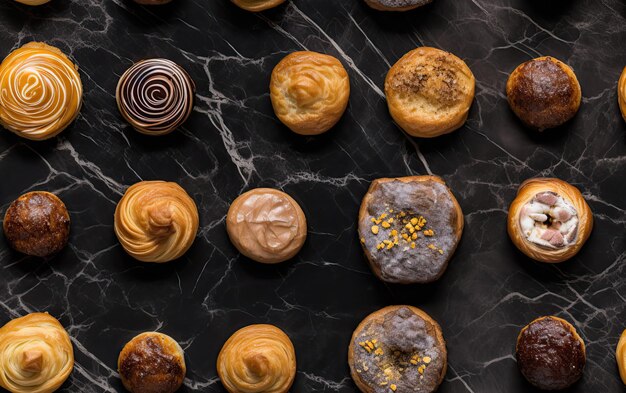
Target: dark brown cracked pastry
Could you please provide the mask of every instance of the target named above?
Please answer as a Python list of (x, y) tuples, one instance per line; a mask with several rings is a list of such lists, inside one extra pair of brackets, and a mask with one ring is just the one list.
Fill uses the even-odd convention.
[(415, 9), (430, 3), (434, 0), (365, 0), (365, 3), (372, 8), (377, 10), (384, 11), (407, 11)]
[(520, 65), (511, 73), (506, 86), (506, 91), (509, 104), (514, 113), (529, 127), (542, 131), (546, 129), (558, 127), (573, 118), (580, 106), (582, 97), (580, 85), (572, 68), (566, 64), (554, 58), (545, 56), (531, 60)]
[(62, 250), (68, 242), (70, 230), (70, 217), (66, 207), (62, 201), (52, 193), (41, 191), (33, 191), (23, 195), (11, 203), (5, 214), (3, 225), (4, 233), (11, 247), (20, 252), (28, 255), (42, 257), (50, 256)]
[(544, 390), (559, 390), (567, 388), (579, 380), (583, 374), (586, 361), (585, 344), (572, 325), (568, 322), (560, 318), (552, 316), (546, 316), (535, 320), (521, 330), (517, 340), (516, 351), (517, 364), (521, 372), (528, 381), (537, 388)]
[(352, 377), (358, 388), (364, 393), (414, 392), (429, 393), (435, 392), (443, 381), (447, 368), (447, 352), (441, 328), (430, 316), (418, 308), (410, 306), (389, 306), (373, 313), (364, 319), (355, 330), (350, 343), (348, 359)]
[(376, 275), (383, 281), (403, 284), (432, 282), (440, 278), (454, 253), (462, 235), (464, 220), (461, 208), (453, 194), (441, 178), (434, 176), (412, 176), (408, 177), (375, 179), (372, 183), (362, 202), (359, 214), (358, 230), (361, 243), (371, 267)]

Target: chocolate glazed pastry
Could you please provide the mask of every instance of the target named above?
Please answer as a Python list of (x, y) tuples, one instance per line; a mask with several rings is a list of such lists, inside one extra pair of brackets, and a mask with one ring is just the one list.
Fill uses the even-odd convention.
[(348, 359), (352, 377), (358, 388), (364, 393), (414, 392), (427, 393), (435, 392), (443, 381), (447, 368), (447, 351), (440, 326), (428, 314), (417, 308), (410, 306), (389, 306), (373, 313), (364, 319), (355, 330), (350, 343)]
[(66, 207), (62, 201), (52, 193), (40, 191), (35, 191), (24, 194), (10, 204), (4, 218), (3, 227), (5, 235), (10, 245), (17, 251), (28, 255), (42, 257), (50, 256), (62, 250), (68, 242), (70, 230), (70, 217)]
[(440, 278), (446, 270), (448, 263), (455, 251), (462, 234), (464, 223), (463, 214), (457, 200), (441, 178), (434, 176), (412, 176), (410, 177), (377, 179), (373, 181), (361, 204), (358, 226), (360, 240), (368, 260), (375, 274), (383, 281), (403, 284), (432, 282)]
[(564, 389), (572, 385), (580, 379), (583, 373), (586, 360), (585, 345), (573, 326), (563, 319), (551, 316), (538, 318), (522, 329), (517, 340), (516, 351), (516, 357), (519, 369), (526, 379), (537, 388), (545, 390), (559, 390)]
[(386, 11), (407, 11), (412, 10), (430, 3), (434, 0), (365, 0), (366, 4), (372, 8), (377, 10)]
[(118, 107), (122, 115), (138, 132), (149, 135), (163, 135), (172, 132), (184, 123), (192, 112), (194, 101), (195, 84), (185, 70), (172, 61), (165, 59), (148, 59), (136, 63), (123, 74), (118, 83), (116, 93)]

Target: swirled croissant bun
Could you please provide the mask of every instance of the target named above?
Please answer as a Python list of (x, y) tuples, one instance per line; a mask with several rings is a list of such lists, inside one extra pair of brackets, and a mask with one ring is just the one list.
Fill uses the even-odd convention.
[(282, 330), (272, 325), (260, 324), (245, 327), (237, 331), (227, 340), (219, 354), (217, 362), (217, 371), (223, 385), (229, 393), (284, 393), (288, 392), (294, 380), (296, 372), (296, 357), (294, 347), (288, 336)]
[(42, 140), (54, 137), (71, 124), (77, 116), (82, 105), (83, 86), (77, 68), (60, 50), (44, 43), (31, 42), (12, 52), (0, 65), (0, 125), (22, 137), (33, 140)]
[(46, 313), (33, 313), (9, 322), (0, 329), (0, 386), (12, 393), (48, 393), (53, 392), (60, 388), (72, 371), (74, 364), (74, 357), (72, 344), (68, 334), (58, 320)]
[(231, 0), (232, 3), (245, 10), (253, 12), (258, 12), (273, 8), (285, 2), (287, 0)]
[(16, 0), (17, 2), (28, 5), (32, 6), (36, 6), (48, 3), (51, 0)]
[(327, 131), (338, 122), (347, 108), (350, 92), (350, 86), (348, 74), (339, 60), (331, 56), (309, 51), (293, 52), (282, 59), (274, 69), (272, 73), (270, 85), (270, 96), (275, 113), (281, 121), (295, 133), (303, 135), (316, 135)]
[(120, 242), (127, 253), (136, 259), (143, 262), (155, 262), (159, 263), (172, 261), (182, 256), (191, 246), (194, 240), (198, 229), (199, 219), (197, 208), (192, 198), (176, 183), (160, 181), (143, 181), (130, 186), (117, 206), (115, 213), (114, 230)]

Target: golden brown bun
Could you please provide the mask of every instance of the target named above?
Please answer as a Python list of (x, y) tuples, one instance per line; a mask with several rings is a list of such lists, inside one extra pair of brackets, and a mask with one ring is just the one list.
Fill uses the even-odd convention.
[(406, 53), (388, 72), (385, 82), (385, 92), (390, 113), (395, 122), (405, 131), (412, 136), (428, 138), (434, 137), (451, 132), (461, 127), (466, 121), (475, 94), (475, 80), (471, 71), (464, 61), (452, 54), (435, 48), (421, 47)]
[(134, 0), (136, 3), (144, 5), (160, 5), (169, 3), (173, 0)]
[[(363, 393), (388, 393), (394, 390), (392, 384), (397, 392), (408, 392), (419, 391), (423, 393), (434, 393), (443, 381), (447, 368), (447, 353), (445, 341), (439, 324), (421, 309), (411, 306), (399, 305), (386, 307), (367, 316), (354, 331), (349, 346), (348, 361), (354, 382)], [(383, 373), (384, 368), (390, 369)]]
[[(577, 188), (562, 180), (551, 178), (535, 178), (527, 180), (521, 184), (516, 197), (509, 209), (507, 229), (511, 239), (518, 249), (531, 258), (541, 262), (556, 263), (566, 261), (577, 254), (590, 236), (593, 226), (593, 215), (583, 196)], [(558, 194), (576, 210), (578, 217), (578, 230), (576, 239), (571, 245), (560, 248), (548, 248), (527, 240), (521, 228), (520, 221), (520, 214), (525, 205), (541, 192), (550, 192)]]
[(625, 67), (620, 77), (618, 85), (618, 99), (620, 110), (625, 121), (626, 121), (626, 67)]
[(46, 313), (33, 313), (9, 322), (0, 329), (0, 386), (12, 393), (50, 393), (59, 389), (69, 376), (73, 369), (74, 363), (74, 356), (72, 344), (69, 335), (58, 320)]
[(237, 331), (227, 340), (219, 354), (217, 361), (217, 371), (223, 385), (229, 393), (287, 393), (293, 383), (296, 372), (296, 356), (294, 347), (288, 336), (280, 329), (272, 325), (259, 324), (245, 327)]
[(160, 263), (172, 261), (182, 256), (192, 245), (197, 233), (199, 222), (199, 218), (197, 208), (192, 198), (176, 183), (160, 181), (143, 181), (130, 186), (117, 206), (115, 211), (114, 230), (125, 251), (139, 261)]
[(350, 92), (350, 86), (348, 74), (339, 60), (331, 56), (309, 51), (301, 51), (289, 54), (279, 62), (272, 72), (270, 87), (270, 96), (275, 113), (281, 121), (295, 133), (303, 135), (316, 135), (328, 131), (338, 122), (347, 108)]
[(44, 4), (49, 2), (51, 0), (16, 0), (17, 2), (28, 5), (33, 6), (43, 5)]
[(287, 0), (231, 0), (234, 4), (243, 9), (249, 11), (254, 12), (258, 12), (273, 8), (285, 2)]
[(10, 245), (16, 250), (27, 255), (43, 257), (50, 256), (62, 250), (66, 245), (69, 239), (70, 229), (70, 217), (66, 207), (62, 201), (52, 193), (41, 191), (35, 191), (24, 194), (11, 203), (6, 212), (3, 223), (4, 233)]
[(624, 330), (621, 336), (616, 349), (616, 357), (618, 369), (623, 383), (626, 384), (626, 330)]
[(257, 188), (240, 195), (230, 206), (226, 220), (226, 228), (230, 239), (234, 246), (245, 256), (258, 262), (271, 264), (287, 261), (296, 255), (304, 245), (307, 234), (307, 224), (305, 215), (298, 203), (286, 193), (278, 190), (266, 188)]
[(365, 0), (366, 4), (372, 8), (377, 10), (384, 11), (407, 11), (415, 9), (430, 3), (434, 0)]
[(118, 358), (118, 371), (124, 387), (132, 393), (172, 393), (178, 390), (182, 384), (186, 373), (186, 368), (183, 350), (175, 340), (164, 334), (156, 332), (145, 332), (135, 337), (124, 346)]
[(540, 57), (519, 65), (511, 74), (507, 82), (506, 91), (509, 104), (514, 113), (529, 127), (542, 131), (546, 129), (560, 126), (572, 118), (577, 112), (580, 106), (582, 95), (580, 85), (572, 68), (566, 64), (552, 57)]

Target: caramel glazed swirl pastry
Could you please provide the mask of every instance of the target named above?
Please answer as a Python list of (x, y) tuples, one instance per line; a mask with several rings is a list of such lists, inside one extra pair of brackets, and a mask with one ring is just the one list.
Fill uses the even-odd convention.
[(232, 3), (245, 10), (253, 12), (258, 12), (273, 8), (285, 2), (287, 0), (231, 0)]
[(139, 261), (160, 263), (172, 261), (182, 256), (191, 246), (194, 240), (198, 229), (199, 219), (197, 208), (193, 200), (182, 187), (175, 183), (160, 181), (143, 181), (130, 186), (117, 206), (115, 211), (114, 230), (125, 251)]
[(527, 180), (521, 185), (516, 198), (509, 209), (508, 222), (507, 228), (512, 241), (524, 254), (538, 261), (551, 263), (562, 262), (573, 257), (582, 247), (590, 235), (593, 225), (593, 216), (590, 209), (579, 190), (573, 186), (559, 179), (541, 178)]
[(60, 388), (73, 370), (74, 362), (73, 348), (68, 334), (58, 320), (46, 313), (33, 313), (9, 322), (0, 329), (0, 386), (12, 393), (48, 393), (53, 392)]
[(73, 122), (77, 116), (82, 105), (83, 88), (77, 68), (59, 49), (43, 43), (31, 42), (12, 52), (0, 65), (0, 125), (22, 137), (34, 140), (44, 140), (57, 135)]
[(148, 59), (136, 63), (123, 74), (118, 83), (116, 93), (117, 104), (121, 114), (128, 123), (139, 132), (148, 135), (163, 135), (172, 132), (184, 123), (193, 111), (195, 85), (188, 73), (181, 67), (172, 61), (165, 59)]
[(223, 385), (229, 393), (287, 393), (293, 383), (296, 372), (296, 354), (292, 343), (288, 336), (280, 329), (272, 325), (259, 324), (247, 326), (237, 331), (227, 340), (219, 354), (217, 361), (217, 371)]

